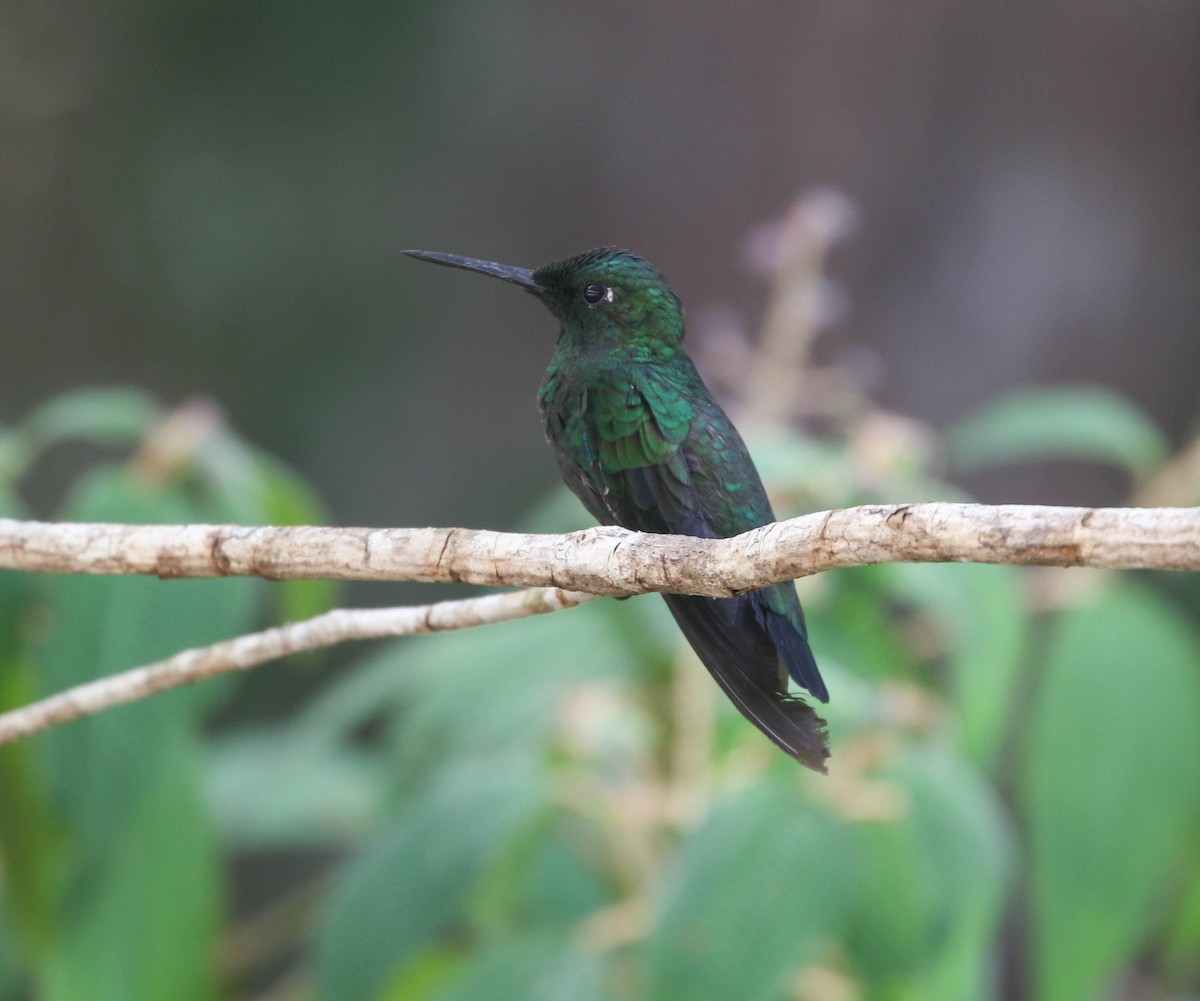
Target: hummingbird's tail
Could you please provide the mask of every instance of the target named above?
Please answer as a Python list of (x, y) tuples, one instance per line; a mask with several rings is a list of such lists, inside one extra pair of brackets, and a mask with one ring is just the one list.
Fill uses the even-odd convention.
[[(771, 589), (755, 592), (750, 597), (754, 607), (758, 623), (767, 630), (789, 675), (819, 701), (829, 703), (829, 694), (809, 645), (802, 612), (793, 590), (790, 599), (778, 584), (779, 594), (768, 593)], [(780, 604), (784, 605), (782, 611), (776, 610)]]
[(663, 596), (681, 630), (707, 669), (741, 713), (782, 749), (808, 767), (825, 774), (828, 754), (826, 723), (805, 701), (787, 693), (786, 671), (781, 678), (779, 651), (770, 631), (760, 623), (751, 593), (729, 599), (667, 594)]

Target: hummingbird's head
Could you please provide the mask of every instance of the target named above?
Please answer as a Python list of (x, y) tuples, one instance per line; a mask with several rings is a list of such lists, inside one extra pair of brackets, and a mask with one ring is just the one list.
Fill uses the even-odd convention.
[(542, 267), (533, 273), (534, 291), (562, 323), (567, 347), (589, 353), (609, 354), (644, 361), (667, 360), (681, 352), (684, 327), (683, 311), (680, 301), (661, 272), (639, 256), (619, 248), (601, 248)]
[(543, 266), (535, 271), (454, 255), (423, 251), (404, 251), (408, 255), (435, 263), (484, 273), (519, 286), (536, 295), (561, 322), (560, 348), (583, 355), (646, 362), (670, 360), (681, 353), (684, 325), (682, 305), (663, 275), (653, 265), (629, 251), (607, 246)]

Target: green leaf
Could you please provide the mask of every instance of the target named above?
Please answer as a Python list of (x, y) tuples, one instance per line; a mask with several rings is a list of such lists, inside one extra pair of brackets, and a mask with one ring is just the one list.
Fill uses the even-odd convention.
[(514, 839), (509, 851), (497, 861), (477, 894), (472, 913), (475, 925), (483, 933), (503, 934), (513, 928), (556, 930), (569, 927), (613, 902), (610, 871), (596, 871), (602, 866), (594, 843), (605, 835), (598, 829), (583, 827), (579, 819), (547, 806), (544, 816), (539, 817)]
[(104, 866), (94, 868), (72, 904), (61, 939), (42, 974), (44, 1001), (161, 1001), (213, 1001), (217, 996), (216, 970), (213, 959), (221, 896), (221, 875), (214, 841), (196, 786), (197, 751), (190, 736), (176, 730), (153, 750), (162, 762), (153, 786), (131, 800), (115, 788), (109, 792), (130, 811), (120, 836), (107, 842)]
[(19, 1001), (27, 995), (20, 991), (24, 959), (19, 948), (21, 937), (14, 925), (7, 910), (5, 896), (0, 893), (0, 1001)]
[[(64, 846), (63, 833), (52, 814), (34, 748), (25, 741), (0, 746), (0, 886), (6, 896), (12, 924), (30, 955), (38, 955), (51, 944), (54, 932)], [(22, 622), (32, 610), (33, 577), (15, 572), (0, 570), (0, 711), (16, 708), (33, 700), (33, 666), (29, 662)]]
[(765, 781), (718, 805), (682, 846), (678, 869), (668, 883), (661, 919), (645, 949), (650, 998), (753, 1001), (777, 997), (788, 978), (813, 959), (822, 942), (839, 928), (854, 896), (855, 868), (862, 862), (842, 827), (798, 796), (792, 773), (787, 781)]
[[(251, 624), (262, 582), (249, 579), (163, 581), (148, 577), (107, 578), (80, 574), (49, 577), (43, 584), (51, 609), (50, 624), (39, 651), (38, 694), (45, 695), (103, 676), (149, 663), (186, 649), (235, 636)], [(170, 692), (115, 709), (41, 736), (37, 745), (48, 767), (48, 779), (54, 802), (76, 828), (74, 835), (103, 853), (112, 834), (111, 824), (122, 825), (128, 803), (163, 765), (155, 750), (173, 731), (193, 725), (200, 710), (220, 689), (211, 682), (202, 686)], [(103, 466), (87, 476), (70, 501), (65, 515), (72, 520), (150, 523), (202, 521), (204, 511), (178, 489), (148, 489), (133, 482), (119, 470)], [(115, 797), (112, 790), (122, 789), (123, 797)]]
[(29, 518), (29, 513), (18, 497), (4, 486), (3, 460), (0, 460), (0, 517), (13, 518)]
[[(417, 638), (397, 645), (384, 658), (393, 665), (393, 704), (403, 707), (394, 727), (398, 781), (411, 781), (448, 761), (465, 760), (513, 749), (541, 749), (560, 719), (562, 693), (571, 685), (597, 678), (613, 678), (616, 689), (642, 661), (635, 652), (647, 598), (624, 602), (594, 602), (574, 611), (510, 622), (481, 629)], [(623, 747), (649, 744), (653, 735), (648, 721), (633, 703), (607, 735)], [(650, 599), (655, 613), (661, 603)]]
[(0, 516), (17, 517), (15, 499), (11, 490), (35, 458), (35, 452), (27, 436), (11, 428), (0, 426)]
[(1050, 458), (1086, 459), (1112, 464), (1140, 478), (1164, 463), (1170, 451), (1162, 434), (1145, 415), (1124, 398), (1101, 386), (1071, 387), (1031, 387), (1018, 390), (989, 405), (953, 429), (946, 439), (950, 460), (955, 469), (968, 470), (1004, 462)]
[(402, 978), (409, 964), (422, 961), (423, 950), (436, 943), (463, 919), (473, 887), (482, 872), (504, 849), (507, 840), (536, 801), (539, 787), (529, 758), (511, 755), (444, 772), (430, 792), (406, 804), (390, 827), (345, 873), (334, 891), (316, 943), (315, 962), (319, 998), (331, 1001), (369, 1001), (380, 997), (387, 984)]
[[(326, 836), (340, 840), (371, 825), (389, 796), (398, 786), (407, 794), (427, 785), (427, 770), (463, 767), (492, 754), (539, 748), (556, 719), (558, 697), (563, 687), (586, 677), (628, 667), (627, 645), (603, 614), (588, 615), (593, 604), (574, 612), (480, 629), (388, 643), (336, 679), (302, 711), (268, 728), (227, 733), (215, 739), (211, 789), (226, 831), (254, 843)], [(393, 716), (397, 761), (357, 745), (356, 734)], [(575, 644), (590, 651), (588, 657), (565, 660), (561, 652)]]
[(1003, 911), (1012, 863), (1012, 836), (999, 805), (978, 775), (941, 747), (907, 749), (877, 778), (894, 795), (898, 813), (894, 820), (859, 827), (860, 889), (848, 942), (856, 958), (856, 967), (879, 993), (870, 996), (912, 996), (930, 1001), (989, 998), (996, 994), (991, 971), (992, 953)]
[(1029, 832), (1034, 996), (1045, 1001), (1084, 1001), (1102, 994), (1108, 982), (1132, 960), (1157, 921), (1155, 903), (1183, 862), (1200, 813), (1200, 659), (1196, 638), (1175, 613), (1148, 590), (1126, 581), (1091, 605), (1065, 614), (1054, 629), (1042, 680), (1029, 719), (1020, 798)]
[[(61, 828), (50, 810), (44, 786), (39, 783), (38, 762), (30, 747), (21, 742), (0, 747), (0, 859), (0, 885), (7, 900), (12, 923), (30, 957), (41, 955), (51, 944), (58, 926), (57, 911), (67, 845)], [(5, 693), (0, 699), (0, 709), (13, 708), (15, 703)]]
[[(641, 609), (633, 602), (588, 605), (576, 612), (391, 643), (359, 663), (322, 692), (306, 709), (282, 724), (217, 739), (212, 789), (226, 829), (254, 842), (330, 836), (340, 839), (371, 824), (389, 790), (423, 788), (433, 770), (458, 767), (496, 753), (541, 751), (558, 719), (563, 689), (590, 678), (626, 674), (634, 659), (625, 629), (642, 621)], [(394, 718), (395, 763), (351, 749), (356, 733), (379, 720)], [(563, 654), (586, 649), (587, 657)], [(658, 612), (658, 601), (642, 602)]]
[(824, 506), (825, 498), (851, 496), (856, 488), (856, 474), (843, 443), (836, 444), (791, 432), (781, 433), (757, 429), (748, 442), (756, 466), (773, 499), (777, 513), (785, 518), (792, 512)]
[(1193, 844), (1184, 877), (1176, 880), (1178, 898), (1175, 902), (1163, 936), (1161, 965), (1164, 969), (1166, 983), (1175, 985), (1182, 991), (1185, 985), (1196, 982), (1200, 975), (1200, 845)]
[[(57, 912), (55, 946), (38, 972), (48, 1001), (82, 997), (134, 1001), (164, 998), (207, 1001), (216, 993), (211, 958), (219, 897), (219, 880), (211, 834), (198, 793), (195, 728), (214, 687), (206, 686), (148, 698), (44, 734), (29, 744), (70, 847)], [(258, 581), (163, 581), (146, 577), (110, 578), (63, 575), (41, 581), (49, 611), (34, 676), (41, 695), (160, 659), (184, 649), (238, 634), (252, 621)], [(104, 467), (91, 472), (74, 491), (65, 514), (70, 519), (142, 523), (202, 521), (205, 509), (177, 484), (157, 489), (138, 484), (118, 469)]]
[[(561, 935), (533, 934), (501, 942), (481, 952), (446, 986), (430, 995), (432, 1001), (474, 1001), (485, 998), (489, 1001), (602, 1001), (610, 996), (604, 985), (604, 969), (598, 956), (570, 945)], [(400, 1001), (393, 994), (386, 1001)]]
[(959, 738), (969, 761), (988, 771), (995, 766), (1012, 723), (1012, 710), (1027, 652), (1031, 625), (1022, 572), (1018, 568), (1002, 566), (900, 564), (890, 568), (889, 580), (896, 599), (919, 607), (947, 633), (946, 659), (951, 681), (950, 696), (953, 701)]
[(907, 599), (896, 573), (899, 564), (856, 568), (836, 576), (825, 575), (821, 582), (820, 603), (805, 602), (805, 611), (810, 615), (814, 646), (821, 665), (830, 658), (853, 667), (855, 675), (877, 681), (881, 679), (897, 680), (912, 677), (914, 660), (893, 613), (897, 598)]
[(67, 439), (75, 438), (106, 445), (127, 445), (137, 442), (161, 416), (163, 410), (152, 396), (140, 390), (116, 387), (79, 389), (57, 396), (30, 413), (20, 425), (20, 430), (41, 450)]
[(0, 494), (20, 479), (43, 452), (66, 440), (75, 439), (106, 446), (127, 446), (138, 442), (162, 415), (162, 409), (152, 396), (140, 390), (117, 387), (74, 389), (55, 397), (35, 409), (19, 424), (12, 428), (0, 428)]
[(380, 756), (346, 742), (334, 743), (312, 740), (305, 729), (285, 723), (268, 727), (246, 727), (219, 735), (210, 742), (207, 773), (208, 798), (223, 833), (242, 847), (272, 848), (344, 842), (374, 828), (388, 786)]

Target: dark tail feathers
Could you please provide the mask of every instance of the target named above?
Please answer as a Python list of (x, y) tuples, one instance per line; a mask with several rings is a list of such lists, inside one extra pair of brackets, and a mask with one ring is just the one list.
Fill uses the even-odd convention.
[[(722, 599), (681, 595), (663, 595), (679, 626), (697, 655), (740, 712), (783, 750), (808, 767), (824, 774), (828, 752), (826, 723), (805, 701), (786, 693), (786, 676), (781, 677), (780, 662), (781, 654), (787, 663), (811, 663), (811, 674), (820, 689), (813, 694), (827, 701), (828, 697), (804, 638), (785, 619), (768, 612), (765, 616), (767, 629), (760, 622), (751, 593), (734, 598)], [(808, 661), (798, 660), (797, 642), (801, 644)], [(789, 629), (771, 628), (776, 617)]]
[(766, 628), (790, 675), (797, 683), (805, 688), (821, 703), (829, 703), (828, 690), (822, 678), (803, 629), (790, 617), (776, 613), (769, 608), (758, 591), (749, 596), (754, 603), (758, 622)]

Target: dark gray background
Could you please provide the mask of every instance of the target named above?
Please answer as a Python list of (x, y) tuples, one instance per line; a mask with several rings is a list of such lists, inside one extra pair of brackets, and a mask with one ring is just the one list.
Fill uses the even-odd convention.
[[(0, 423), (67, 387), (107, 382), (146, 386), (171, 404), (196, 393), (217, 399), (237, 429), (294, 464), (331, 502), (338, 523), (508, 525), (556, 476), (540, 436), (533, 400), (556, 330), (537, 304), (507, 287), (403, 260), (397, 250), (418, 245), (532, 266), (600, 244), (625, 244), (655, 261), (670, 275), (694, 320), (724, 309), (754, 320), (765, 293), (743, 264), (745, 235), (813, 184), (836, 187), (858, 207), (859, 229), (829, 262), (850, 308), (818, 344), (824, 359), (868, 356), (881, 375), (874, 390), (885, 406), (944, 426), (1023, 381), (1105, 381), (1133, 397), (1179, 442), (1195, 425), (1200, 345), (1200, 10), (1193, 2), (895, 3), (297, 3), (189, 2), (74, 5), (7, 2), (0, 13)], [(1126, 485), (1098, 472), (1042, 466), (972, 480), (981, 500), (1118, 502)], [(32, 501), (50, 503), (54, 476), (43, 472)]]

